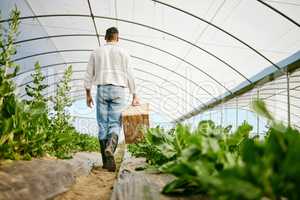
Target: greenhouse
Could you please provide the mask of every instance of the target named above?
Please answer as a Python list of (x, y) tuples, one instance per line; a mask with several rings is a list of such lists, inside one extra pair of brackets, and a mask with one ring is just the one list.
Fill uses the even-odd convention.
[(261, 199), (300, 199), (300, 0), (292, 0), (136, 0), (0, 0), (0, 177), (0, 200), (54, 199), (59, 200), (78, 199), (99, 200), (218, 199), (224, 200)]

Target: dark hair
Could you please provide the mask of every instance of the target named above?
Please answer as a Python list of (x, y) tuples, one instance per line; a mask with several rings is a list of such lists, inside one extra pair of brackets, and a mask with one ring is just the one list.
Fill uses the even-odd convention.
[(119, 32), (117, 28), (115, 27), (111, 27), (110, 29), (109, 27), (106, 31), (105, 38), (105, 40), (112, 40), (114, 38), (114, 34), (119, 34)]

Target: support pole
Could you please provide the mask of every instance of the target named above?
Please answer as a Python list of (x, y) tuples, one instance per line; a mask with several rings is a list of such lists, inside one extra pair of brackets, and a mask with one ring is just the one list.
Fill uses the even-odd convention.
[[(256, 114), (257, 116), (257, 133), (259, 136), (260, 124), (260, 118), (258, 114)], [(257, 90), (257, 100), (259, 100), (259, 87)]]
[(236, 98), (236, 129), (238, 126), (238, 116), (239, 118), (238, 113), (238, 98)]
[(225, 108), (224, 112), (225, 118), (224, 123), (227, 127), (228, 123), (227, 125), (228, 120), (227, 115), (227, 108)]
[(290, 81), (289, 72), (286, 72), (287, 82), (287, 112), (288, 126), (291, 126), (291, 120), (290, 105)]
[(220, 125), (223, 126), (223, 106), (222, 104), (221, 111), (221, 120), (220, 118), (221, 122)]

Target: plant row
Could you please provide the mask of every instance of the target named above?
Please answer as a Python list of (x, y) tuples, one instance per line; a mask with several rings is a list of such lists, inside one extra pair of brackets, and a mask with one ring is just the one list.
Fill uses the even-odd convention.
[(71, 89), (69, 84), (72, 74), (72, 67), (70, 66), (65, 70), (63, 78), (56, 86), (56, 92), (54, 96), (47, 98), (44, 95), (48, 85), (44, 84), (45, 77), (39, 64), (36, 62), (34, 74), (31, 74), (32, 80), (31, 84), (26, 85), (26, 92), (29, 97), (27, 100), (21, 100), (16, 94), (16, 87), (13, 79), (17, 76), (20, 66), (14, 62), (12, 58), (16, 55), (16, 48), (15, 44), (18, 33), (19, 21), (20, 12), (15, 8), (11, 13), (9, 24), (7, 29), (0, 25), (0, 113), (0, 159), (30, 159), (33, 157), (43, 156), (47, 154), (61, 158), (66, 158), (71, 157), (72, 153), (78, 151), (97, 151), (99, 148), (97, 138), (85, 134), (81, 134), (72, 126), (70, 114), (66, 110), (67, 107), (71, 106), (72, 102), (68, 93)]
[(290, 199), (295, 200), (300, 198), (299, 188), (300, 184), (300, 136), (299, 131), (274, 120), (272, 116), (267, 110), (263, 101), (257, 101), (253, 104), (255, 110), (260, 114), (269, 119), (269, 129), (266, 134), (264, 139), (260, 139), (256, 136), (250, 137), (252, 128), (249, 124), (245, 122), (234, 131), (231, 131), (231, 126), (227, 127), (216, 126), (213, 121), (203, 121), (199, 122), (198, 127), (193, 130), (187, 125), (178, 124), (173, 130), (165, 131), (158, 127), (145, 130), (144, 139), (135, 144), (129, 145), (128, 149), (135, 157), (145, 157), (151, 168), (156, 167), (160, 172), (174, 175), (176, 178), (165, 186), (162, 192), (166, 194), (203, 194), (208, 196), (212, 199), (226, 199), (230, 200), (253, 199)]

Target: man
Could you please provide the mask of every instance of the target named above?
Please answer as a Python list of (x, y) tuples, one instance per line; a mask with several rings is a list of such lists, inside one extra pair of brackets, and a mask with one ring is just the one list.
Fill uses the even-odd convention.
[(121, 113), (125, 103), (125, 87), (129, 87), (130, 94), (133, 94), (132, 105), (134, 106), (139, 105), (139, 100), (136, 94), (136, 88), (130, 65), (130, 56), (125, 50), (118, 45), (119, 35), (117, 28), (112, 27), (108, 29), (107, 28), (105, 38), (106, 44), (98, 48), (92, 52), (88, 63), (87, 68), (84, 85), (86, 90), (87, 107), (92, 107), (93, 103), (93, 99), (91, 95), (91, 90), (92, 84), (97, 85), (96, 105), (97, 121), (99, 128), (99, 133), (98, 135), (100, 146), (103, 163), (103, 168), (107, 169), (110, 171), (115, 171), (116, 167), (114, 157), (114, 153), (116, 149), (121, 128)]

